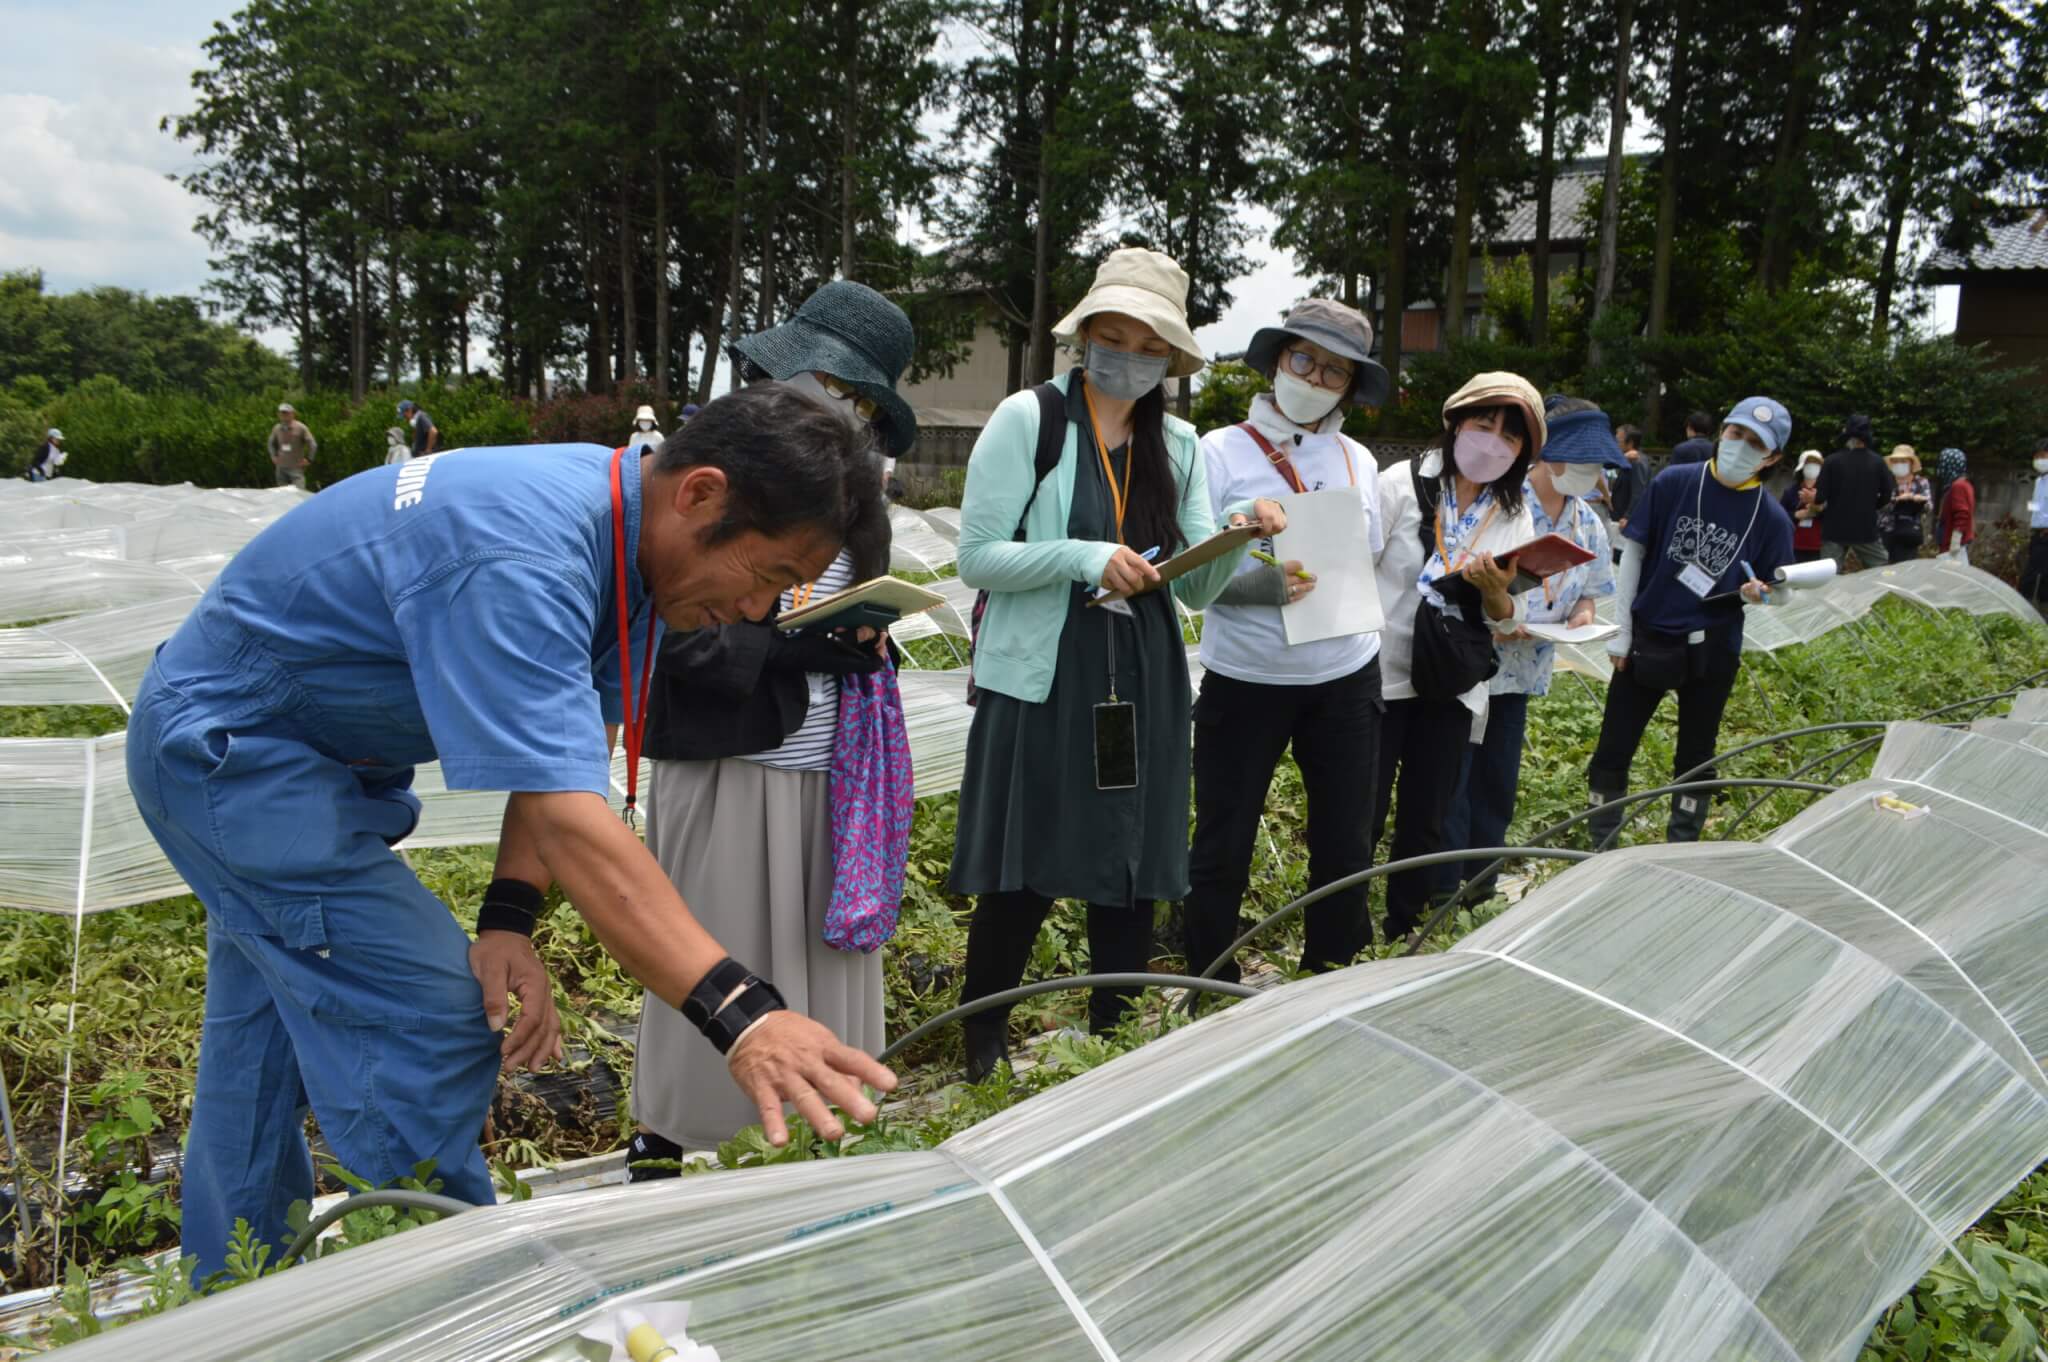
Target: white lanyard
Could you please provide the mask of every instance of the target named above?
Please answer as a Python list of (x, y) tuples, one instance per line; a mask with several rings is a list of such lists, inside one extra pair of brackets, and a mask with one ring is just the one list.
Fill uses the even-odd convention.
[[(1716, 579), (1738, 560), (1748, 535), (1753, 529), (1764, 496), (1763, 487), (1759, 482), (1749, 522), (1726, 563), (1713, 574)], [(1703, 462), (1700, 482), (1696, 485), (1695, 534), (1695, 549), (1705, 538), (1699, 527), (1704, 525), (1703, 507), (1703, 493), (1705, 481), (1710, 475), (1710, 464)], [(1688, 560), (1689, 565), (1703, 572), (1707, 571), (1706, 566), (1695, 558)]]

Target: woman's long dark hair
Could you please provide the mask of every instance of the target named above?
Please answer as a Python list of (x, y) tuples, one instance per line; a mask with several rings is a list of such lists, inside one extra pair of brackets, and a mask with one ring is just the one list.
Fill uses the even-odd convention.
[(1520, 451), (1512, 465), (1488, 486), (1502, 510), (1511, 515), (1518, 513), (1523, 505), (1523, 488), (1529, 470), (1535, 460), (1531, 436), (1523, 409), (1514, 403), (1488, 403), (1454, 409), (1446, 418), (1446, 434), (1441, 448), (1443, 493), (1455, 503), (1455, 465), (1453, 447), (1457, 430), (1462, 423), (1497, 410), (1503, 413), (1502, 432), (1520, 436)]
[[(1161, 561), (1187, 546), (1179, 521), (1179, 509), (1184, 490), (1176, 480), (1165, 442), (1165, 390), (1161, 384), (1136, 401), (1131, 422), (1129, 494), (1124, 523), (1124, 542), (1141, 552), (1157, 544)], [(1093, 452), (1093, 433), (1083, 428), (1076, 447), (1084, 458)], [(1083, 373), (1077, 373), (1074, 382), (1082, 381)]]

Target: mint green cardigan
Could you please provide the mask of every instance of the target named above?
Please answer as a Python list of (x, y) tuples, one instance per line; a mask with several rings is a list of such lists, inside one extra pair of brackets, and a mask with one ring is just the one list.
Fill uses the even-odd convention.
[[(1073, 583), (1099, 584), (1116, 544), (1067, 538), (1077, 464), (1078, 430), (1070, 424), (1059, 463), (1031, 505), (1022, 543), (1012, 538), (1031, 492), (1039, 419), (1039, 400), (1029, 388), (1006, 398), (993, 413), (972, 450), (962, 505), (958, 558), (960, 580), (990, 593), (973, 655), (976, 686), (1040, 704), (1049, 696)], [(1216, 529), (1194, 427), (1170, 414), (1165, 417), (1165, 442), (1180, 494), (1178, 523), (1189, 546), (1208, 538)], [(1225, 587), (1241, 562), (1242, 548), (1169, 583), (1172, 593), (1190, 609), (1204, 609)], [(1065, 393), (1072, 372), (1052, 380)], [(1248, 502), (1226, 508), (1226, 516), (1250, 509)]]

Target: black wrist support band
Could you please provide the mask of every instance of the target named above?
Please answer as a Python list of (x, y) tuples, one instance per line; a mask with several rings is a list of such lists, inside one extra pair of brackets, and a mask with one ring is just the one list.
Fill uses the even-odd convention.
[(477, 931), (496, 930), (516, 932), (530, 937), (544, 905), (545, 896), (543, 890), (523, 881), (515, 879), (495, 879), (487, 888), (477, 916)]
[(681, 1010), (722, 1055), (728, 1052), (747, 1028), (766, 1013), (787, 1008), (786, 1002), (772, 984), (758, 978), (729, 956), (713, 967), (684, 1001)]

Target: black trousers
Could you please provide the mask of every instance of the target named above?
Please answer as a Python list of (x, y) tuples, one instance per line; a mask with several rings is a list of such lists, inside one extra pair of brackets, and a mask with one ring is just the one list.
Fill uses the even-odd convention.
[[(1678, 731), (1672, 776), (1687, 773), (1715, 755), (1722, 716), (1742, 663), (1739, 651), (1729, 650), (1720, 640), (1711, 639), (1689, 646), (1690, 678), (1677, 688)], [(1611, 798), (1627, 792), (1630, 768), (1644, 732), (1667, 692), (1641, 685), (1632, 669), (1618, 670), (1609, 682), (1602, 728), (1587, 772), (1593, 793)], [(1706, 792), (1675, 797), (1667, 829), (1667, 841), (1697, 841), (1711, 800)], [(1717, 777), (1711, 766), (1689, 779), (1710, 780)], [(1613, 823), (1596, 821), (1596, 829)]]
[[(1185, 951), (1190, 974), (1205, 969), (1238, 936), (1257, 830), (1277, 763), (1291, 743), (1307, 801), (1308, 888), (1312, 890), (1368, 868), (1373, 860), (1369, 834), (1382, 709), (1378, 658), (1349, 675), (1312, 685), (1261, 684), (1207, 672), (1195, 704), (1193, 762), (1196, 814), (1190, 865), (1191, 888), (1185, 903)], [(1345, 967), (1373, 940), (1366, 883), (1337, 893), (1306, 909), (1302, 969), (1318, 971)], [(1240, 972), (1234, 959), (1218, 975), (1236, 981)]]
[(1923, 538), (1916, 534), (1908, 537), (1886, 536), (1884, 543), (1889, 563), (1910, 562), (1918, 557)]
[[(1398, 792), (1393, 838), (1387, 859), (1392, 861), (1449, 850), (1444, 819), (1459, 779), (1474, 716), (1460, 703), (1407, 698), (1387, 702), (1382, 724), (1371, 838), (1372, 845), (1379, 844)], [(1437, 877), (1432, 867), (1397, 872), (1387, 877), (1385, 932), (1389, 942), (1407, 934), (1419, 923)]]
[[(979, 897), (969, 929), (967, 957), (961, 997), (963, 1003), (1019, 986), (1040, 930), (1054, 900), (1027, 890), (985, 894)], [(1088, 904), (1089, 973), (1143, 973), (1149, 965), (1152, 944), (1153, 902), (1140, 901), (1131, 906)], [(1089, 997), (1090, 1032), (1101, 1033), (1113, 1030), (1127, 1008), (1140, 996), (1140, 989), (1094, 989)], [(990, 1009), (967, 1019), (966, 1026), (998, 1028), (1006, 1025), (1009, 1007)]]
[(2038, 607), (2048, 602), (2048, 529), (2036, 529), (2031, 532), (2027, 555), (2019, 580), (2019, 593)]

